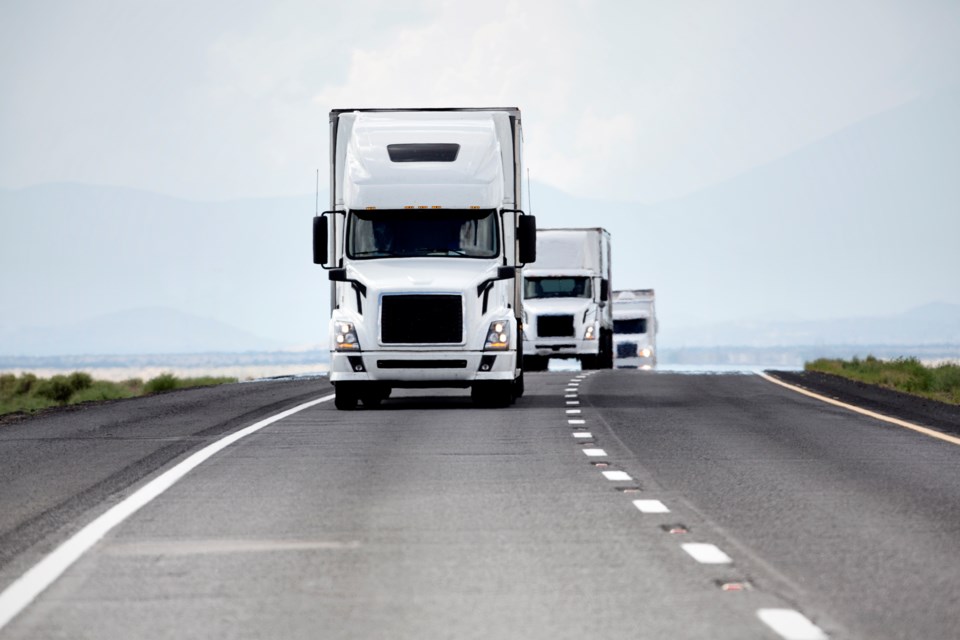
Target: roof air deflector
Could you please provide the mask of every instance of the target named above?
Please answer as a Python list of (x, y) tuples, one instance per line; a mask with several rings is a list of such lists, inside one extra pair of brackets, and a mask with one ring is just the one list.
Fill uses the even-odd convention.
[(396, 162), (452, 162), (456, 160), (461, 146), (455, 143), (405, 143), (403, 144), (390, 144), (386, 146), (391, 161)]

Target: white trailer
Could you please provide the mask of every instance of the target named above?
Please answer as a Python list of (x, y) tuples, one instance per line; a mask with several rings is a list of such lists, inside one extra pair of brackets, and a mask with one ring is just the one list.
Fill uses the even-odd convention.
[(603, 228), (570, 228), (566, 229), (537, 229), (537, 260), (524, 271), (524, 292), (523, 351), (524, 368), (528, 370), (544, 370), (550, 357), (579, 359), (584, 369), (611, 368), (613, 363), (613, 317), (608, 299), (611, 285), (611, 255), (610, 234)]
[(649, 369), (656, 366), (657, 360), (656, 338), (658, 327), (655, 310), (655, 293), (653, 289), (639, 289), (613, 291), (613, 303), (615, 362), (616, 368), (638, 368)]
[(330, 378), (335, 387), (337, 409), (376, 407), (396, 388), (471, 387), (474, 400), (481, 405), (505, 406), (524, 393), (519, 343), (521, 266), (536, 257), (536, 220), (522, 212), (522, 140), (520, 110), (513, 108), (485, 109), (337, 109), (330, 112), (330, 210), (314, 218), (314, 262), (329, 270), (331, 307), (329, 328), (331, 351)]

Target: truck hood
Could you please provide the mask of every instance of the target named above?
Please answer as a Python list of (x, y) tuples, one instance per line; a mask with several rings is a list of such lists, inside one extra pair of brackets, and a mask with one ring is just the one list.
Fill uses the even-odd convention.
[(585, 310), (595, 305), (590, 299), (584, 298), (544, 298), (542, 299), (528, 299), (524, 300), (524, 311), (530, 316), (538, 315), (561, 314), (565, 314), (574, 315), (578, 322), (582, 319)]
[(498, 259), (483, 260), (479, 259), (434, 257), (432, 258), (389, 258), (352, 262), (347, 266), (348, 276), (359, 281), (376, 292), (444, 292), (455, 293), (468, 290), (472, 287), (476, 296), (476, 286), (485, 280), (496, 275), (498, 264)]

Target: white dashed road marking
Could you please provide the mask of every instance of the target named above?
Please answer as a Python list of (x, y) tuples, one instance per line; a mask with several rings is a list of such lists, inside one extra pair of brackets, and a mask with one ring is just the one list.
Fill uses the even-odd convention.
[(612, 481), (628, 481), (632, 480), (632, 477), (624, 471), (603, 471), (602, 473), (607, 480)]
[(571, 435), (575, 438), (593, 438), (592, 433), (584, 431), (580, 431), (582, 432), (575, 432)]
[(578, 401), (567, 401), (566, 404), (569, 405), (578, 405), (581, 403)]
[(584, 454), (590, 457), (606, 457), (606, 452), (602, 449), (583, 449)]
[(782, 637), (788, 640), (825, 640), (829, 637), (818, 627), (799, 612), (789, 609), (759, 609), (756, 614), (760, 619)]
[(567, 424), (574, 425), (580, 425), (585, 424), (586, 421), (582, 419), (569, 419)]
[(567, 409), (566, 412), (566, 414), (580, 414), (582, 410), (578, 409)]
[(639, 510), (643, 513), (669, 513), (670, 511), (664, 503), (659, 500), (648, 499), (644, 500), (636, 500), (632, 502), (636, 507)]
[(707, 564), (727, 564), (732, 563), (732, 559), (715, 545), (704, 543), (687, 543), (682, 545), (683, 550), (700, 563)]

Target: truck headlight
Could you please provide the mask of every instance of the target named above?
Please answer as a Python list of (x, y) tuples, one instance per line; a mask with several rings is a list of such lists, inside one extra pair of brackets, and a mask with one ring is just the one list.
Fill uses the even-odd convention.
[(648, 347), (645, 347), (640, 350), (639, 354), (641, 357), (648, 358), (653, 354), (652, 349)]
[(335, 323), (334, 343), (336, 351), (354, 351), (361, 350), (354, 327), (353, 323), (347, 322), (338, 322)]
[(484, 346), (484, 350), (505, 350), (509, 347), (510, 333), (510, 324), (506, 321), (493, 321), (490, 325)]
[(584, 334), (584, 340), (591, 340), (595, 339), (595, 324), (591, 324), (586, 327)]

